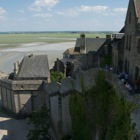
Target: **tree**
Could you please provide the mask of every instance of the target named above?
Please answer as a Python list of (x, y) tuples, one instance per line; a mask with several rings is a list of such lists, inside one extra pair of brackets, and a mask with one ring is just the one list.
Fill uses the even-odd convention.
[(62, 72), (56, 71), (55, 72), (51, 72), (51, 77), (50, 75), (51, 81), (52, 82), (60, 82), (61, 79), (64, 79), (64, 74)]
[(31, 115), (31, 117), (29, 117), (28, 123), (33, 125), (33, 129), (30, 130), (27, 136), (27, 139), (30, 140), (51, 140), (51, 138), (49, 134), (48, 133), (48, 129), (50, 128), (50, 124), (49, 111), (45, 106), (42, 106), (41, 108), (36, 111), (34, 111)]

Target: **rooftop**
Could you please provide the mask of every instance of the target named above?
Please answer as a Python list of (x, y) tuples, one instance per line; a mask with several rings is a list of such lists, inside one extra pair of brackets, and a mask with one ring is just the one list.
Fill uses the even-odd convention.
[[(85, 38), (86, 53), (87, 53), (91, 51), (96, 51), (94, 52), (98, 51), (99, 48), (105, 43), (106, 39), (107, 38)], [(79, 50), (79, 51), (81, 50), (77, 48), (80, 48), (80, 38), (79, 38), (76, 40), (75, 51)]]
[(48, 78), (50, 74), (49, 72), (49, 68), (47, 55), (36, 55), (30, 54), (32, 55), (26, 56), (24, 57), (19, 66), (19, 70), (17, 74), (17, 79), (41, 79)]

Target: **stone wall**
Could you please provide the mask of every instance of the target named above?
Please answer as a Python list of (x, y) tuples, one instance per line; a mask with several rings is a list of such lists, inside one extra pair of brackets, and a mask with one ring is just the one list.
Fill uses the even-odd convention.
[(28, 114), (30, 114), (33, 110), (38, 108), (42, 105), (46, 104), (46, 100), (45, 95), (46, 95), (44, 91), (40, 90), (40, 86), (41, 86), (42, 82), (41, 80), (33, 81), (35, 80), (25, 81), (15, 81), (8, 79), (1, 79), (0, 82), (0, 91), (2, 103), (2, 107), (9, 112), (17, 116), (22, 116)]
[[(77, 75), (76, 73), (75, 79), (68, 77), (62, 80), (61, 83), (49, 83), (43, 82), (43, 84), (41, 84), (42, 82), (37, 81), (35, 82), (35, 86), (33, 86), (33, 82), (29, 81), (28, 81), (23, 84), (19, 82), (19, 86), (17, 80), (14, 84), (11, 80), (6, 81), (4, 80), (0, 80), (0, 90), (2, 101), (3, 108), (4, 108), (15, 113), (16, 114), (21, 114), (30, 113), (32, 110), (37, 108), (42, 105), (46, 104), (46, 105), (50, 110), (50, 115), (54, 130), (59, 140), (60, 139), (65, 135), (73, 133), (72, 132), (72, 126), (70, 114), (69, 109), (69, 98), (71, 94), (72, 93), (76, 91), (80, 94), (83, 90), (88, 91), (95, 83), (95, 78), (96, 74), (99, 69), (98, 68), (94, 68), (87, 71), (80, 71)], [(140, 99), (140, 95), (134, 95), (130, 96), (129, 93), (124, 87), (118, 79), (117, 76), (110, 71), (105, 71), (106, 79), (113, 85), (117, 92), (118, 93), (123, 93), (123, 94), (127, 101), (128, 101), (136, 105), (137, 107), (131, 114), (132, 125), (136, 124), (135, 125), (135, 130), (134, 128), (135, 133), (134, 136), (138, 135), (139, 137), (140, 133), (140, 125), (139, 121), (140, 111), (140, 105), (139, 101)], [(20, 86), (24, 86), (25, 91), (24, 89)], [(28, 83), (27, 85), (25, 84)]]
[(134, 133), (132, 139), (132, 140), (136, 140), (134, 139), (137, 138), (137, 140), (140, 140), (140, 120), (139, 122), (140, 118), (140, 94), (133, 94), (135, 93), (130, 94), (130, 92), (126, 89), (122, 83), (118, 78), (118, 75), (114, 74), (113, 73), (109, 71), (105, 71), (106, 73), (106, 79), (109, 80), (107, 81), (111, 83), (117, 92), (115, 93), (122, 94), (123, 94), (124, 98), (125, 96), (126, 101), (127, 101), (131, 103), (136, 106), (135, 110), (132, 112), (130, 117), (131, 119), (131, 123), (134, 128)]
[[(72, 132), (72, 127), (70, 114), (69, 109), (69, 100), (70, 94), (74, 92), (75, 91), (81, 94), (82, 90), (88, 91), (95, 83), (95, 78), (96, 74), (99, 69), (95, 68), (96, 69), (91, 69), (87, 71), (81, 71), (81, 72), (77, 74), (75, 79), (73, 79), (70, 77), (62, 80), (61, 83), (48, 83), (50, 84), (45, 83), (43, 84), (43, 88), (46, 92), (49, 98), (49, 106), (52, 120), (54, 128), (55, 131), (58, 137), (58, 139), (61, 139), (61, 137), (67, 134), (71, 134)], [(134, 132), (135, 132), (134, 137), (137, 135), (138, 137), (140, 134), (140, 125), (139, 121), (140, 111), (140, 105), (139, 101), (140, 99), (140, 95), (134, 95), (130, 96), (129, 92), (126, 90), (124, 86), (118, 78), (118, 75), (115, 74), (110, 71), (104, 70), (105, 71), (106, 79), (109, 82), (113, 85), (116, 90), (118, 94), (123, 94), (127, 101), (137, 106), (137, 107), (131, 114), (131, 119), (132, 127), (135, 123), (135, 127)], [(134, 139), (133, 137), (132, 140)]]
[(81, 91), (83, 90), (87, 91), (88, 90), (94, 85), (95, 81), (94, 81), (97, 70), (98, 69), (90, 69), (92, 70), (84, 71), (79, 71), (81, 72), (77, 74), (75, 79), (68, 77), (62, 80), (61, 83), (46, 83), (44, 82), (43, 86), (43, 90), (45, 90), (47, 94), (49, 99), (49, 103), (48, 107), (50, 110), (50, 114), (54, 129), (59, 140), (60, 139), (64, 136), (72, 133), (71, 119), (69, 109), (69, 100), (70, 94), (74, 92), (75, 91), (79, 93), (83, 92)]

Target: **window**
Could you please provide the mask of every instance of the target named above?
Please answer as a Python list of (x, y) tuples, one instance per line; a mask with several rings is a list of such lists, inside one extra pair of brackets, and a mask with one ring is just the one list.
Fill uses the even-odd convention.
[(126, 39), (126, 51), (128, 48), (128, 38), (129, 36), (127, 34)]
[(129, 37), (129, 46), (128, 50), (131, 50), (131, 34)]
[(129, 24), (131, 24), (131, 12), (129, 12)]
[(130, 64), (128, 60), (126, 58), (125, 60), (125, 71), (128, 75), (129, 71), (129, 66)]
[(108, 52), (108, 45), (105, 45), (105, 53), (107, 56)]
[(138, 39), (137, 50), (137, 51), (140, 55), (140, 39)]
[(127, 70), (127, 59), (125, 59), (125, 73)]
[(127, 74), (129, 74), (129, 66), (130, 64), (128, 60), (127, 63), (127, 72), (126, 70)]

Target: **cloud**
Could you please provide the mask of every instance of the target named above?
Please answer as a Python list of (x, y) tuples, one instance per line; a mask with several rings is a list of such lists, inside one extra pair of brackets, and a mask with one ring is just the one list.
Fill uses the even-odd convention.
[(0, 8), (0, 20), (4, 20), (5, 18), (5, 16), (4, 16), (6, 12), (1, 6)]
[(108, 6), (89, 6), (81, 5), (81, 6), (78, 10), (82, 12), (102, 12), (107, 10), (108, 8)]
[(79, 12), (77, 10), (73, 9), (69, 9), (67, 10), (56, 12), (56, 14), (68, 17), (75, 17), (79, 15)]
[(35, 0), (35, 1), (29, 8), (30, 10), (35, 11), (41, 11), (43, 7), (44, 8), (48, 8), (46, 9), (50, 10), (56, 5), (59, 3), (59, 0)]
[(42, 17), (40, 18), (52, 17), (52, 14), (46, 13), (48, 14), (35, 14), (34, 17)]
[(6, 12), (1, 6), (0, 8), (0, 15), (2, 15), (6, 13)]
[(127, 12), (127, 8), (115, 8), (114, 7), (113, 12), (121, 12), (126, 13)]
[(25, 11), (23, 10), (18, 10), (19, 13), (25, 13)]
[(92, 12), (96, 13), (100, 13), (104, 12), (110, 8), (107, 6), (91, 6), (81, 5), (81, 6), (69, 9), (63, 10), (64, 11), (55, 12), (59, 15), (73, 17), (80, 15), (80, 13), (84, 13), (83, 12), (87, 13)]

